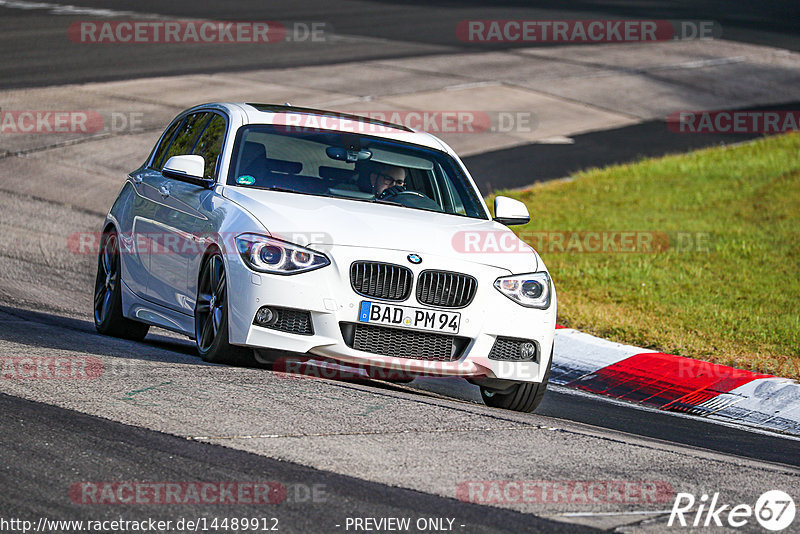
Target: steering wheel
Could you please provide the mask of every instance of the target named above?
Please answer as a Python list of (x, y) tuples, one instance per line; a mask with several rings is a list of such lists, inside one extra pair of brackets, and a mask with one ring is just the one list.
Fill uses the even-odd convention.
[(403, 195), (416, 196), (428, 199), (429, 197), (417, 191), (406, 190), (406, 191), (399, 192), (397, 195), (393, 195), (394, 197), (398, 197)]
[(425, 195), (417, 191), (403, 191), (385, 198), (384, 200), (402, 205), (408, 207), (439, 211), (444, 211), (436, 202)]

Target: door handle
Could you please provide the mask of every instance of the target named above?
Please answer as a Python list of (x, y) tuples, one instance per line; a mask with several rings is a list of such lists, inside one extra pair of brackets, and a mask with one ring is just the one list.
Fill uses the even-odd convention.
[(161, 185), (159, 190), (162, 197), (166, 198), (170, 196), (170, 187), (168, 183), (165, 183)]

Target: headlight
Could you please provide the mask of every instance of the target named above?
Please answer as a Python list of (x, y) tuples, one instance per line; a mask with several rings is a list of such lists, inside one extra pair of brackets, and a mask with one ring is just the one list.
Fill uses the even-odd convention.
[(330, 260), (325, 255), (303, 247), (261, 235), (251, 234), (241, 234), (236, 239), (237, 250), (246, 264), (255, 271), (279, 274), (295, 274), (320, 268), (330, 264)]
[(527, 307), (545, 309), (550, 306), (551, 294), (551, 281), (547, 272), (535, 272), (537, 273), (522, 274), (499, 278), (495, 281), (494, 285), (501, 293), (523, 306)]

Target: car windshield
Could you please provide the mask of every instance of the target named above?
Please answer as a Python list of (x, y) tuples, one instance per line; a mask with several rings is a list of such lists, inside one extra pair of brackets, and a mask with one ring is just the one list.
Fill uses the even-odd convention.
[(483, 219), (489, 218), (477, 194), (455, 160), (445, 153), (408, 144), (367, 136), (319, 130), (301, 131), (287, 127), (263, 125), (242, 126), (237, 134), (227, 184), (233, 185), (377, 203)]

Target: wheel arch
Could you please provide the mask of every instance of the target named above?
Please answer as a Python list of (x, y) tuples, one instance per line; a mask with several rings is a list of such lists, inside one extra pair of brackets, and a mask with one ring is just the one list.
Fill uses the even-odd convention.
[(211, 242), (213, 243), (208, 244), (202, 253), (201, 258), (198, 269), (196, 275), (196, 279), (197, 287), (199, 287), (200, 278), (203, 269), (205, 265), (211, 256), (217, 251), (222, 257), (223, 261), (223, 265), (225, 265), (227, 272), (227, 266), (225, 262), (225, 255), (222, 251), (222, 248), (215, 242)]
[(102, 234), (108, 233), (112, 231), (118, 234), (119, 234), (116, 224), (113, 220), (107, 220), (104, 225), (103, 227)]

